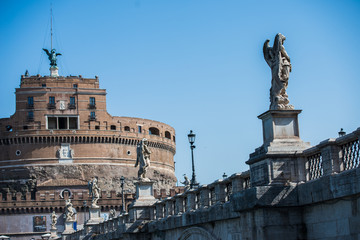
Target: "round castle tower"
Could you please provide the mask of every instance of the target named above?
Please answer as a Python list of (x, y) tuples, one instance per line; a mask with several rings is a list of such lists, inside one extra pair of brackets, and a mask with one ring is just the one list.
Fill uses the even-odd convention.
[(84, 188), (93, 176), (98, 176), (102, 190), (113, 190), (120, 191), (120, 177), (125, 176), (125, 190), (134, 190), (133, 180), (137, 179), (138, 168), (134, 167), (136, 160), (136, 149), (138, 142), (144, 138), (148, 139), (151, 156), (151, 165), (147, 174), (148, 178), (155, 181), (155, 188), (159, 189), (163, 188), (168, 189), (175, 186), (176, 180), (174, 169), (174, 155), (176, 150), (175, 137), (175, 130), (169, 125), (156, 121), (138, 118), (124, 117), (113, 117), (106, 110), (106, 90), (99, 88), (99, 78), (84, 78), (80, 76), (72, 76), (64, 77), (51, 73), (51, 76), (21, 76), (20, 88), (16, 88), (16, 113), (9, 118), (0, 119), (0, 192), (4, 193), (17, 192), (33, 192), (37, 189), (46, 190), (64, 188)]

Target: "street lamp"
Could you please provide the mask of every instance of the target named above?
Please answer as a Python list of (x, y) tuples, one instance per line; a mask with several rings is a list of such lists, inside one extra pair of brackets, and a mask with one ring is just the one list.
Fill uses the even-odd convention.
[(122, 175), (120, 179), (121, 184), (121, 188), (122, 194), (121, 192), (122, 198), (122, 207), (121, 214), (124, 214), (125, 213), (125, 209), (124, 196), (124, 185), (125, 179)]
[(87, 205), (87, 201), (85, 200), (83, 201), (84, 211), (84, 225), (86, 222), (86, 216), (87, 212), (86, 209)]
[(190, 144), (192, 160), (192, 176), (190, 184), (190, 187), (191, 189), (196, 188), (200, 185), (196, 181), (195, 168), (194, 163), (194, 159), (193, 150), (195, 147), (194, 143), (195, 141), (195, 135), (191, 129), (190, 132), (188, 135), (188, 139)]
[(346, 133), (343, 129), (342, 127), (341, 129), (338, 133), (339, 137), (345, 136), (346, 134)]

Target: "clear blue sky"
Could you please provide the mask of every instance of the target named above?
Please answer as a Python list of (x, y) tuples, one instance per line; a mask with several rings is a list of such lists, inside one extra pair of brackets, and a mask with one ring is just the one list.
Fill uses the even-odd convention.
[[(197, 177), (202, 184), (209, 183), (221, 177), (224, 172), (228, 174), (248, 170), (245, 162), (253, 151), (262, 144), (261, 121), (256, 117), (269, 109), (269, 90), (271, 82), (271, 72), (262, 56), (262, 44), (268, 37), (273, 42), (275, 34), (280, 32), (286, 36), (285, 47), (291, 59), (293, 70), (290, 76), (288, 91), (291, 104), (303, 111), (299, 118), (301, 139), (315, 145), (325, 139), (336, 136), (342, 126), (348, 133), (359, 127), (360, 77), (360, 1), (264, 1), (176, 0), (70, 1), (52, 1), (54, 17), (54, 47), (64, 55), (59, 58), (60, 75), (100, 76), (100, 87), (108, 90), (107, 105), (109, 113), (115, 116), (130, 116), (157, 120), (169, 124), (175, 128), (177, 136), (176, 175), (182, 181), (182, 174), (191, 175), (190, 150), (187, 135), (191, 128), (197, 134), (195, 156)], [(0, 96), (1, 106), (0, 117), (8, 117), (15, 112), (14, 88), (19, 87), (20, 77), (27, 68), (31, 74), (49, 75), (49, 63), (41, 49), (50, 47), (50, 1), (30, 1), (0, 0), (0, 75), (1, 83)]]

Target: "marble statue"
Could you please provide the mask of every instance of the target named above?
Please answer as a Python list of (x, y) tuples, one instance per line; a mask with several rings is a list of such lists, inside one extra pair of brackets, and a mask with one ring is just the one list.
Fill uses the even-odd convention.
[(89, 194), (92, 198), (92, 202), (91, 207), (94, 208), (99, 208), (99, 205), (98, 207), (97, 203), (100, 197), (100, 192), (101, 190), (97, 184), (98, 182), (98, 178), (96, 177), (94, 177), (93, 180), (91, 180), (88, 182)]
[(150, 156), (151, 152), (148, 147), (148, 142), (146, 138), (145, 138), (141, 140), (137, 146), (137, 157), (135, 166), (136, 168), (139, 164), (138, 177), (138, 178), (144, 181), (149, 180), (146, 176), (147, 169), (149, 168), (150, 164)]
[(70, 199), (66, 199), (68, 200), (65, 200), (65, 213), (64, 218), (65, 216), (66, 221), (74, 221), (75, 212), (72, 204)]
[(116, 214), (116, 213), (115, 209), (110, 209), (109, 214), (109, 219), (111, 219), (115, 218)]
[(51, 49), (50, 53), (49, 50), (43, 48), (43, 49), (47, 55), (49, 60), (50, 60), (50, 66), (53, 67), (57, 67), (57, 56), (63, 55), (60, 53), (56, 53), (56, 50), (55, 49)]
[(51, 217), (51, 229), (56, 229), (57, 219), (57, 215), (56, 217), (55, 211), (53, 211), (50, 217)]
[(273, 47), (270, 47), (269, 44), (270, 40), (266, 40), (263, 47), (264, 58), (271, 69), (272, 75), (272, 80), (270, 92), (270, 110), (283, 110), (294, 109), (294, 107), (289, 104), (289, 100), (286, 91), (288, 85), (289, 75), (292, 69), (289, 57), (283, 45), (285, 40), (285, 36), (279, 33), (275, 37)]
[(185, 174), (183, 175), (184, 177), (184, 181), (179, 183), (184, 184), (184, 190), (186, 191), (190, 189), (190, 182), (187, 176)]

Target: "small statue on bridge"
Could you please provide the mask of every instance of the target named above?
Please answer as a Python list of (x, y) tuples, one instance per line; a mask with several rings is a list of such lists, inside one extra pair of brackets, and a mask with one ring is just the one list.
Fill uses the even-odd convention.
[(190, 182), (187, 176), (185, 175), (187, 174), (183, 174), (184, 178), (184, 182), (179, 182), (182, 184), (184, 184), (184, 191), (186, 191), (190, 189)]
[(92, 198), (92, 201), (91, 208), (99, 208), (99, 205), (98, 207), (97, 203), (100, 197), (100, 192), (101, 190), (97, 184), (98, 182), (98, 178), (96, 177), (94, 177), (92, 181), (91, 179), (88, 183), (89, 192), (89, 196), (93, 197)]
[(67, 199), (66, 201), (65, 199), (65, 213), (64, 218), (65, 216), (66, 221), (74, 221), (75, 211), (71, 202), (71, 199)]
[(137, 146), (137, 158), (135, 166), (136, 168), (139, 164), (138, 177), (139, 179), (143, 181), (151, 181), (147, 178), (146, 177), (146, 173), (150, 165), (150, 156), (151, 152), (148, 147), (148, 142), (146, 138), (145, 138), (141, 140)]
[(43, 49), (47, 55), (49, 60), (50, 60), (50, 66), (53, 67), (57, 67), (57, 56), (61, 56), (63, 54), (59, 53), (56, 53), (56, 49), (51, 49), (50, 53), (49, 50), (43, 48)]
[(275, 37), (273, 47), (270, 47), (269, 44), (270, 40), (266, 40), (263, 47), (263, 51), (264, 57), (267, 63), (270, 67), (272, 72), (272, 82), (270, 92), (270, 110), (283, 110), (294, 109), (293, 105), (289, 105), (289, 100), (286, 91), (288, 85), (289, 75), (292, 68), (289, 57), (283, 45), (286, 37), (279, 32)]
[(55, 211), (53, 211), (50, 217), (51, 217), (51, 229), (56, 229), (57, 219), (57, 215), (56, 217)]

